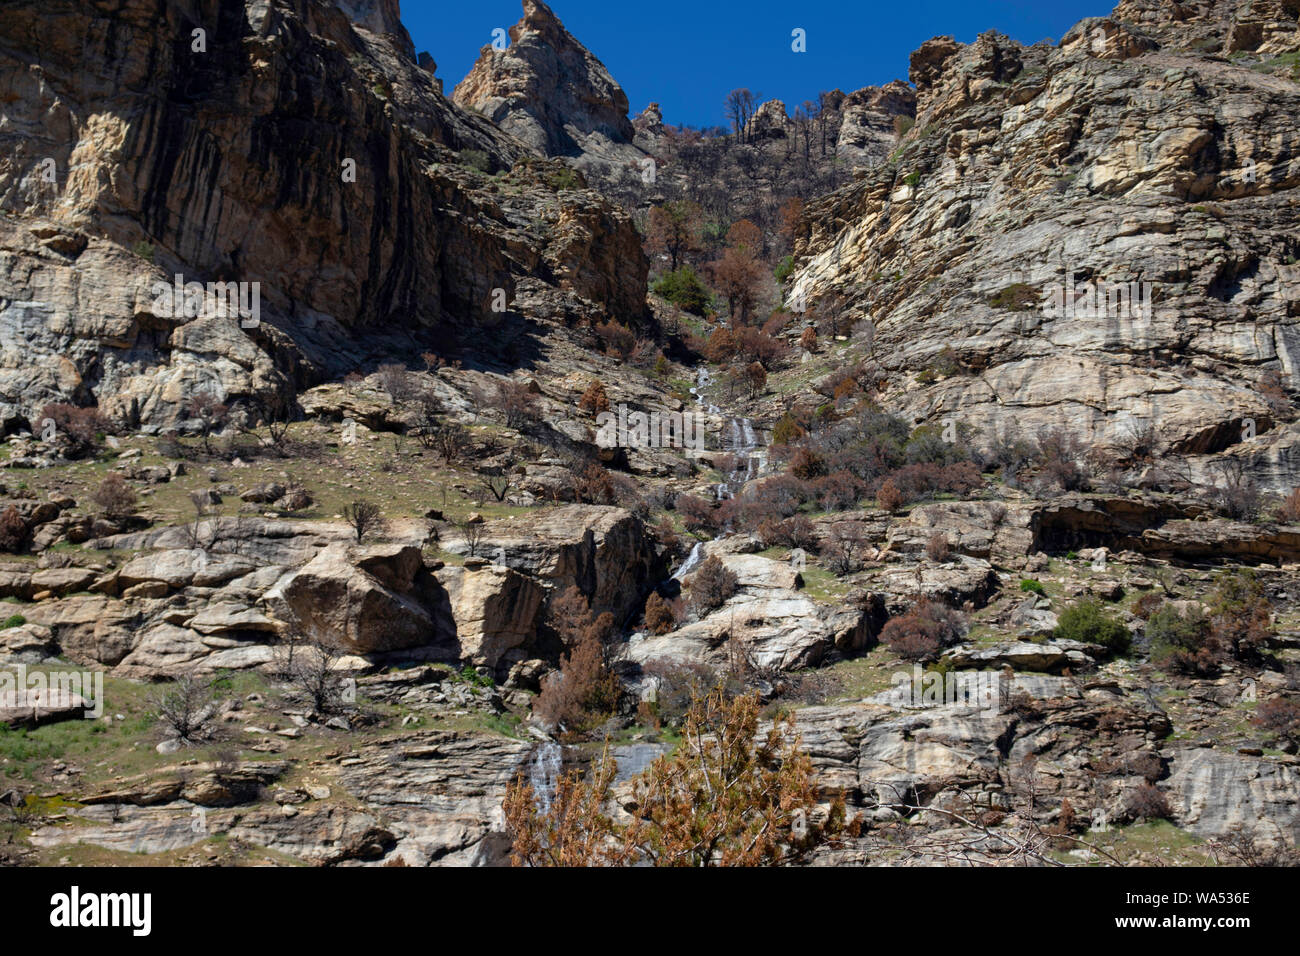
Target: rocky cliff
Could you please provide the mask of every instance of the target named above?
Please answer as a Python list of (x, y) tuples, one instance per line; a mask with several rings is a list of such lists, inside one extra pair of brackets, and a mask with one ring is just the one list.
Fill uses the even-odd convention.
[[(114, 418), (135, 423), (172, 423), (189, 395), (207, 390), (223, 400), (247, 399), (265, 411), (285, 410), (300, 388), (399, 350), (412, 355), (431, 335), (441, 342), (503, 317), (491, 307), (500, 288), (511, 311), (520, 279), (540, 280), (555, 308), (633, 319), (644, 311), (645, 264), (631, 222), (567, 173), (528, 163), (528, 147), (443, 97), (430, 73), (417, 65), (394, 0), (334, 4), (312, 0), (207, 2), (180, 4), (8, 3), (0, 32), (4, 157), (0, 162), (0, 414), (11, 427), (50, 400), (96, 403)], [(244, 283), (246, 306), (256, 285), (258, 316), (238, 320), (216, 305), (212, 289), (187, 313), (160, 306), (155, 283)]]
[(524, 17), (509, 30), (510, 44), (503, 50), (487, 44), (471, 71), (456, 87), (452, 98), (458, 105), (481, 114), (543, 155), (572, 157), (580, 167), (601, 167), (607, 172), (638, 163), (645, 156), (633, 143), (635, 132), (628, 116), (628, 97), (599, 60), (569, 33), (548, 6), (540, 0), (524, 0)]
[[(505, 787), (522, 774), (551, 803), (558, 773), (610, 753), (619, 761), (614, 805), (630, 808), (628, 780), (678, 743), (689, 696), (712, 683), (758, 695), (768, 714), (792, 713), (822, 801), (839, 796), (861, 829), (815, 857), (817, 863), (1295, 863), (1300, 803), (1300, 497), (1259, 496), (1250, 481), (1290, 491), (1295, 361), (1296, 3), (1130, 3), (1033, 48), (990, 33), (969, 46), (939, 36), (913, 54), (911, 79), (797, 106), (768, 102), (741, 138), (668, 128), (654, 103), (626, 127), (626, 98), (544, 5), (529, 2), (508, 50), (486, 51), (470, 83), (502, 126), (443, 97), (429, 56), (416, 55), (393, 0), (51, 1), (7, 4), (0, 41), (0, 397), (1, 672), (40, 677), (33, 695), (0, 685), (4, 802), (14, 820), (0, 863), (442, 865), (506, 863)], [(681, 261), (697, 269), (699, 299), (663, 284), (644, 323), (647, 263), (629, 216), (627, 209), (690, 198)], [(257, 313), (160, 311), (153, 284), (181, 280), (259, 283)], [(678, 419), (699, 442), (607, 434), (628, 413)], [(59, 410), (59, 429), (26, 431), (32, 410), (57, 397), (100, 406), (121, 428)], [(104, 682), (103, 712), (51, 695), (56, 674)], [(185, 400), (202, 393), (286, 418), (249, 427)], [(1190, 480), (1226, 452), (1256, 456), (1231, 489)], [(739, 328), (723, 284), (754, 277), (753, 328)], [(606, 164), (635, 154), (631, 142), (657, 159), (657, 182)], [(1025, 436), (983, 455), (972, 444)]]
[(966, 46), (941, 36), (912, 55), (910, 77), (916, 88), (918, 118), (891, 158), (851, 185), (809, 205), (796, 251), (800, 269), (793, 291), (814, 303), (838, 292), (854, 315), (874, 322), (874, 358), (904, 382), (887, 400), (917, 421), (949, 419), (978, 430), (984, 441), (1061, 425), (1086, 443), (1115, 447), (1152, 428), (1163, 448), (1199, 456), (1231, 450), (1257, 459), (1263, 480), (1274, 489), (1290, 488), (1300, 476), (1296, 429), (1286, 419), (1300, 351), (1300, 269), (1294, 228), (1300, 163), (1290, 130), (1300, 105), (1294, 54), (1300, 48), (1295, 5), (1243, 3), (1156, 4), (1122, 3), (1111, 17), (1083, 20), (1055, 45), (1025, 47), (993, 32)]

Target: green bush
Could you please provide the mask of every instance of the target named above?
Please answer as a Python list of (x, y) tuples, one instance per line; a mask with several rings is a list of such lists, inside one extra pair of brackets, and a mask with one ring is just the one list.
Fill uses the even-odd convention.
[(787, 255), (779, 262), (774, 271), (774, 277), (779, 284), (784, 284), (789, 276), (794, 270), (794, 263), (793, 256)]
[(487, 153), (481, 150), (471, 148), (459, 151), (458, 158), (460, 164), (487, 173), (491, 171), (491, 162)]
[(1046, 591), (1042, 584), (1035, 579), (1021, 579), (1019, 586), (1020, 591), (1028, 593), (1033, 593), (1042, 596), (1046, 596)]
[(1065, 639), (1101, 645), (1113, 654), (1123, 654), (1129, 649), (1130, 634), (1125, 626), (1107, 615), (1095, 598), (1082, 598), (1064, 610), (1060, 615), (1053, 636), (1058, 639)]
[(1023, 282), (1019, 282), (1006, 287), (993, 295), (989, 300), (989, 304), (994, 308), (1009, 311), (1032, 311), (1038, 308), (1041, 298), (1038, 292), (1031, 286)]
[(27, 620), (22, 614), (13, 614), (4, 621), (0, 626), (0, 630), (5, 630), (21, 626), (27, 624)]
[(584, 184), (582, 178), (576, 170), (566, 166), (546, 174), (545, 180), (550, 187), (556, 190), (565, 190), (582, 188)]
[(905, 184), (914, 188), (919, 184), (921, 177), (921, 173), (918, 171), (913, 171), (905, 176), (904, 179)]
[(135, 254), (150, 262), (154, 261), (155, 250), (153, 245), (142, 240), (137, 242), (133, 245), (132, 250)]
[(466, 664), (458, 674), (454, 675), (458, 681), (479, 687), (490, 687), (494, 686), (494, 682), (491, 676), (479, 674), (473, 666)]
[(1161, 666), (1173, 666), (1173, 669), (1181, 671), (1187, 655), (1195, 657), (1204, 646), (1209, 633), (1209, 621), (1199, 609), (1189, 609), (1182, 611), (1169, 602), (1164, 602), (1147, 620), (1144, 632), (1149, 643), (1151, 660)]
[(652, 291), (666, 299), (685, 311), (703, 317), (711, 304), (711, 295), (693, 268), (688, 265), (682, 265), (679, 269), (665, 273), (652, 284)]

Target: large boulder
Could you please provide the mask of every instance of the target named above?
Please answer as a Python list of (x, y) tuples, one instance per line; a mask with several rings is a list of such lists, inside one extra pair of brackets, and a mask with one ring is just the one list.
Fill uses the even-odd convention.
[[(637, 608), (650, 587), (667, 575), (643, 522), (626, 510), (617, 507), (575, 504), (533, 511), (528, 514), (489, 523), (485, 528), (479, 553), (540, 580), (545, 585), (560, 592), (574, 585), (588, 598), (595, 613), (611, 612), (619, 622)], [(452, 552), (466, 551), (464, 543), (453, 538), (444, 546)]]
[(990, 560), (1003, 566), (1026, 557), (1035, 540), (1030, 527), (1031, 513), (1028, 508), (994, 501), (956, 501), (914, 506), (903, 521), (891, 523), (887, 536), (890, 550), (901, 553), (923, 553), (931, 537), (938, 533), (944, 535), (954, 551), (970, 556)]
[(1096, 646), (1072, 640), (1059, 639), (1040, 643), (1028, 641), (1002, 642), (990, 645), (963, 645), (950, 649), (943, 654), (942, 660), (957, 668), (984, 668), (993, 669), (1009, 666), (1016, 670), (1037, 672), (1058, 673), (1067, 669), (1074, 671), (1093, 666), (1104, 651)]
[(60, 720), (84, 717), (90, 705), (81, 695), (49, 689), (20, 689), (0, 689), (0, 725), (13, 726), (35, 726)]
[(865, 648), (873, 636), (871, 617), (866, 606), (821, 604), (795, 589), (803, 584), (797, 571), (788, 564), (756, 555), (728, 553), (717, 547), (705, 550), (715, 555), (737, 578), (737, 592), (720, 607), (700, 619), (663, 635), (637, 635), (623, 650), (624, 658), (643, 666), (650, 664), (728, 666), (739, 652), (758, 668), (787, 670), (816, 665), (834, 648), (846, 653)]
[(24, 612), (30, 623), (49, 629), (62, 654), (71, 660), (81, 663), (94, 663), (110, 666), (116, 665), (131, 651), (138, 639), (136, 631), (143, 621), (142, 609), (131, 602), (118, 600), (104, 595), (85, 595), (75, 594), (56, 601), (41, 602)]
[(968, 602), (977, 608), (984, 606), (1001, 585), (998, 574), (986, 560), (959, 555), (955, 561), (941, 563), (923, 562), (908, 566), (889, 566), (872, 578), (871, 586), (886, 594), (891, 612), (897, 613), (910, 606), (918, 594), (941, 601), (953, 607), (960, 607)]
[(545, 592), (534, 580), (509, 568), (497, 565), (489, 565), (473, 569), (450, 565), (436, 572), (435, 578), (446, 591), (448, 613), (439, 616), (439, 625), (450, 629), (459, 648), (460, 658), (472, 664), (496, 668), (506, 652), (526, 645), (535, 637)]
[(440, 588), (423, 566), (419, 548), (407, 544), (377, 545), (361, 548), (333, 543), (302, 567), (282, 578), (265, 594), (265, 605), (285, 624), (299, 628), (309, 636), (334, 641), (353, 653), (371, 653), (407, 649), (435, 643), (438, 635), (430, 609)]
[(1170, 760), (1169, 777), (1161, 786), (1168, 795), (1178, 823), (1200, 836), (1224, 836), (1237, 827), (1254, 833), (1261, 842), (1296, 844), (1300, 835), (1300, 772), (1295, 765), (1276, 760), (1199, 748), (1174, 751)]

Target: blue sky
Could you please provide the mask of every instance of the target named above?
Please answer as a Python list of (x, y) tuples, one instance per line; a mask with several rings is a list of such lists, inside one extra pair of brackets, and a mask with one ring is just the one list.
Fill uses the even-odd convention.
[[(658, 0), (652, 4), (624, 0), (557, 0), (549, 4), (572, 34), (600, 59), (627, 93), (633, 116), (651, 101), (659, 101), (668, 124), (723, 125), (725, 94), (744, 85), (768, 98), (782, 98), (790, 108), (826, 89), (853, 90), (907, 76), (909, 54), (929, 37), (948, 34), (965, 43), (992, 27), (1025, 44), (1048, 38), (1055, 41), (1080, 18), (1108, 15), (1116, 0), (908, 0), (886, 3), (857, 0), (804, 0), (795, 4), (768, 0)], [(417, 48), (432, 53), (448, 94), (468, 71), (495, 27), (509, 28), (523, 16), (520, 0), (471, 0), (452, 4), (435, 0), (402, 0), (402, 18)], [(791, 32), (797, 27), (806, 31), (807, 53), (791, 52)]]

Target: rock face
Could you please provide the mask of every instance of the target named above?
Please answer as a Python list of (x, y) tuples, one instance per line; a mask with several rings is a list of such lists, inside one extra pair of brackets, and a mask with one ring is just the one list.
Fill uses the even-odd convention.
[(305, 566), (282, 579), (266, 596), (266, 602), (283, 621), (294, 622), (304, 633), (338, 641), (350, 652), (363, 654), (399, 650), (434, 644), (436, 636), (431, 609), (442, 591), (423, 565), (420, 549), (412, 546), (373, 546), (354, 554), (342, 544), (329, 546)]
[(819, 664), (835, 648), (847, 654), (864, 649), (875, 635), (866, 608), (830, 607), (799, 593), (802, 583), (798, 574), (789, 564), (754, 555), (724, 553), (712, 548), (729, 572), (736, 574), (738, 591), (725, 603), (702, 618), (661, 636), (635, 636), (622, 651), (625, 659), (643, 667), (650, 665), (694, 666), (702, 664), (720, 668), (742, 661), (759, 669), (788, 670)]
[[(399, 346), (409, 356), (412, 337), (464, 332), (502, 318), (490, 310), (493, 289), (504, 289), (512, 301), (523, 280), (572, 307), (633, 319), (644, 312), (645, 264), (631, 221), (592, 193), (550, 185), (548, 166), (515, 165), (529, 150), (482, 117), (452, 105), (416, 61), (393, 0), (250, 2), (214, 7), (196, 21), (174, 4), (163, 10), (23, 2), (7, 5), (0, 38), (0, 80), (8, 90), (0, 178), (0, 339), (0, 418), (11, 424), (56, 399), (99, 404), (107, 414), (128, 424), (173, 422), (187, 399), (200, 391), (272, 411), (286, 409), (298, 389)], [(178, 274), (182, 282), (247, 284), (232, 313), (225, 285), (193, 300), (189, 315), (158, 291)], [(515, 168), (519, 188), (500, 196), (484, 174), (457, 158), (470, 149), (492, 170)], [(522, 231), (521, 224), (540, 220), (555, 228)]]
[[(620, 622), (639, 605), (650, 587), (667, 575), (642, 522), (625, 509), (605, 506), (568, 505), (536, 514), (494, 522), (486, 529), (479, 553), (495, 557), (503, 563), (540, 581), (556, 592), (575, 585), (588, 598), (595, 613), (612, 612)], [(452, 542), (449, 549), (463, 549), (461, 545)]]
[[(911, 58), (917, 101), (916, 122), (890, 163), (874, 167), (852, 185), (808, 205), (793, 294), (848, 296), (851, 312), (874, 321), (874, 344), (862, 348), (895, 377), (888, 402), (917, 421), (949, 419), (980, 430), (979, 442), (1060, 425), (1086, 443), (1117, 446), (1133, 432), (1153, 427), (1163, 447), (1189, 454), (1235, 453), (1262, 459), (1272, 489), (1290, 488), (1300, 476), (1297, 435), (1268, 394), (1298, 388), (1300, 285), (1292, 223), (1300, 163), (1289, 133), (1300, 99), (1288, 62), (1268, 59), (1300, 48), (1295, 5), (1238, 2), (1177, 6), (1152, 3), (1123, 4), (1111, 18), (1082, 21), (1056, 45), (1023, 46), (992, 32), (967, 45), (943, 37), (928, 41)], [(1206, 55), (1217, 44), (1261, 58), (1258, 68)], [(1105, 283), (1096, 310), (1087, 296)]]
[(448, 593), (449, 621), (439, 623), (453, 632), (462, 659), (476, 665), (495, 669), (505, 654), (527, 644), (536, 634), (544, 599), (544, 590), (533, 579), (508, 568), (491, 565), (477, 569), (449, 566), (437, 572), (437, 580)]
[(1300, 776), (1296, 767), (1262, 762), (1256, 758), (1204, 749), (1177, 752), (1171, 761), (1168, 788), (1180, 823), (1191, 832), (1204, 836), (1220, 836), (1239, 828), (1256, 833), (1262, 842), (1296, 844), (1300, 835)]
[(524, 17), (509, 30), (510, 45), (502, 51), (486, 45), (469, 74), (454, 88), (453, 101), (467, 109), (477, 111), (542, 155), (575, 158), (580, 167), (601, 164), (617, 166), (637, 163), (645, 156), (633, 143), (635, 131), (628, 117), (629, 100), (601, 62), (576, 40), (542, 0), (523, 0)]
[(916, 113), (916, 93), (902, 80), (896, 80), (882, 87), (867, 87), (849, 94), (841, 105), (841, 123), (836, 143), (836, 155), (853, 167), (866, 167), (884, 160), (896, 148), (896, 121), (902, 118), (911, 119)]
[(186, 546), (186, 530), (174, 527), (103, 538), (102, 546), (140, 552), (106, 573), (73, 567), (32, 571), (21, 564), (0, 573), (0, 582), (12, 594), (30, 600), (37, 588), (48, 596), (26, 609), (28, 623), (0, 633), (1, 658), (35, 664), (59, 653), (78, 663), (114, 668), (120, 676), (153, 679), (189, 670), (247, 669), (268, 664), (291, 633), (298, 642), (320, 638), (335, 644), (345, 653), (375, 660), (437, 660), (489, 668), (504, 678), (514, 664), (538, 656), (534, 646), (549, 594), (577, 585), (599, 614), (610, 610), (621, 622), (636, 608), (651, 585), (666, 576), (652, 538), (639, 518), (615, 507), (576, 505), (484, 524), (484, 553), (504, 559), (492, 564), (480, 557), (461, 566), (426, 561), (422, 549), (429, 532), (425, 523), (391, 525), (392, 540), (358, 545), (342, 523), (222, 517), (211, 522), (211, 542), (206, 550)]
[(745, 136), (747, 140), (770, 138), (775, 139), (784, 139), (789, 133), (790, 119), (785, 104), (780, 100), (769, 100), (760, 105), (745, 128)]

